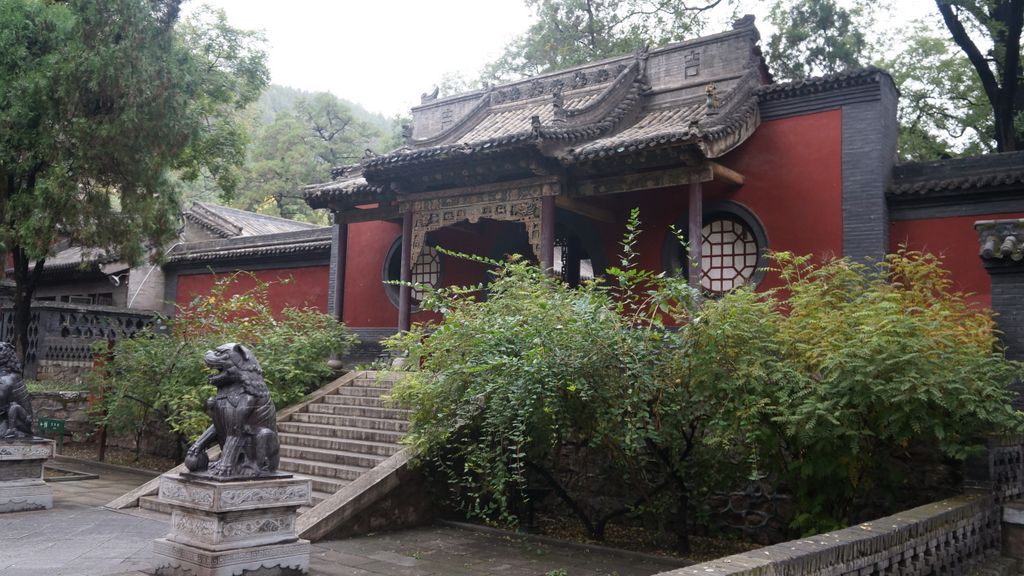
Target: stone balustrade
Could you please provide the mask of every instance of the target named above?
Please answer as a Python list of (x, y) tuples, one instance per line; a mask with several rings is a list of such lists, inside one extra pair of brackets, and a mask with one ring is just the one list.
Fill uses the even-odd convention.
[[(33, 304), (29, 329), (29, 343), (25, 363), (25, 377), (40, 380), (56, 380), (71, 382), (93, 366), (95, 353), (93, 347), (95, 343), (130, 338), (154, 321), (153, 312), (97, 305), (83, 305), (52, 302), (38, 302)], [(7, 305), (0, 314), (0, 337), (9, 342), (14, 341), (14, 310)]]

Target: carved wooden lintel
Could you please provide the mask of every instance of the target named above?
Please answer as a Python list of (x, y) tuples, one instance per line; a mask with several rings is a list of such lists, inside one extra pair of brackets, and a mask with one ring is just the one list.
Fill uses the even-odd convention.
[(476, 223), (482, 218), (503, 221), (520, 222), (524, 224), (530, 244), (539, 259), (541, 251), (540, 241), (541, 229), (541, 201), (543, 197), (557, 194), (559, 187), (557, 178), (546, 178), (511, 182), (411, 195), (399, 200), (399, 210), (404, 213), (410, 211), (414, 214), (411, 253), (419, 254), (425, 243), (426, 235), (430, 232), (462, 222)]
[(573, 196), (594, 196), (686, 185), (692, 182), (703, 182), (713, 180), (712, 168), (708, 165), (681, 167), (642, 173), (588, 180), (583, 181), (576, 185)]

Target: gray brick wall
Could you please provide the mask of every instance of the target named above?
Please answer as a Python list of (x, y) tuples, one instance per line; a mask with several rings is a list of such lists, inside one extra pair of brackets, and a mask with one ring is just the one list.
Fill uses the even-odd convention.
[(992, 287), (991, 297), (993, 311), (998, 314), (997, 318), (998, 326), (1003, 333), (1001, 338), (1007, 349), (1006, 353), (1007, 357), (1017, 360), (1024, 360), (1024, 266), (1018, 266), (1011, 268), (990, 268)]
[(842, 107), (843, 187), (843, 235), (844, 255), (858, 260), (882, 258), (888, 251), (888, 239), (889, 219), (887, 210), (886, 195), (896, 157), (897, 122), (896, 117), (896, 90), (888, 76), (883, 76), (878, 86), (877, 101), (847, 104)]

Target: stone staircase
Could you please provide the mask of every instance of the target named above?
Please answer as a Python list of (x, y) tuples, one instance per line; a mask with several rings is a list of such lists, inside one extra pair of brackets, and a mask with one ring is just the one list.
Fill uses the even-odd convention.
[[(399, 442), (409, 426), (407, 420), (409, 411), (389, 406), (382, 397), (388, 393), (397, 376), (380, 377), (377, 373), (364, 371), (346, 375), (316, 392), (305, 402), (278, 412), (278, 426), (280, 445), (280, 470), (311, 479), (315, 506), (402, 449)], [(143, 509), (170, 514), (171, 507), (160, 502), (155, 494), (139, 496), (138, 506)], [(301, 508), (300, 515), (310, 508)]]

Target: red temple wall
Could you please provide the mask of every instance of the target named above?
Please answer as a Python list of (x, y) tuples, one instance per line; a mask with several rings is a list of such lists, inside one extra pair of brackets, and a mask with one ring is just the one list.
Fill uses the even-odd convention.
[[(708, 210), (715, 202), (727, 200), (743, 205), (757, 216), (764, 227), (770, 250), (819, 255), (843, 254), (841, 111), (835, 110), (764, 122), (744, 144), (720, 160), (722, 164), (744, 175), (746, 179), (743, 187), (735, 188), (716, 182), (704, 184), (704, 207)], [(662, 247), (669, 233), (669, 226), (686, 217), (688, 202), (686, 186), (631, 195), (621, 199), (623, 215), (634, 205), (640, 208), (644, 232), (639, 243), (642, 265), (653, 270), (662, 270)], [(620, 237), (606, 238), (606, 249), (611, 255), (619, 252)], [(767, 287), (775, 283), (769, 275), (761, 285)]]
[(914, 220), (895, 221), (891, 223), (890, 234), (890, 252), (896, 252), (901, 245), (907, 245), (908, 249), (932, 253), (942, 257), (944, 267), (951, 272), (954, 290), (974, 293), (972, 300), (986, 307), (991, 307), (991, 281), (982, 264), (979, 254), (978, 236), (973, 224), (979, 220), (1017, 218), (1024, 218), (1024, 213), (1003, 213)]
[(376, 221), (350, 224), (347, 246), (344, 309), (343, 317), (347, 325), (355, 327), (386, 327), (397, 326), (397, 310), (387, 297), (382, 284), (382, 270), (384, 259), (391, 244), (401, 233), (401, 226), (390, 222)]
[[(246, 274), (239, 275), (237, 281), (230, 290), (230, 294), (242, 293), (255, 287), (257, 280), (271, 283), (268, 292), (271, 308), (275, 314), (287, 307), (302, 308), (314, 308), (323, 312), (327, 312), (328, 266), (319, 266), (258, 270), (252, 272), (256, 279)], [(187, 305), (197, 296), (210, 294), (215, 282), (231, 273), (200, 273), (196, 274), (182, 274), (177, 277), (176, 302), (179, 306)], [(287, 283), (281, 282), (288, 279)]]

